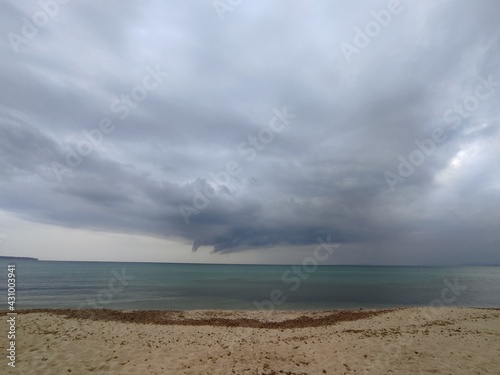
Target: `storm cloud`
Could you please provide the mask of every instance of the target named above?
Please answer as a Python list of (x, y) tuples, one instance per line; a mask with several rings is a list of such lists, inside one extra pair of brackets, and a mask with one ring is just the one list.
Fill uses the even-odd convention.
[(427, 264), (456, 263), (500, 263), (500, 178), (499, 161), (500, 93), (500, 4), (497, 0), (373, 1), (362, 5), (341, 1), (244, 1), (239, 3), (203, 1), (96, 2), (43, 0), (36, 2), (5, 1), (1, 4), (0, 117), (0, 209), (31, 221), (104, 232), (135, 233), (193, 244), (192, 248), (208, 247), (216, 253), (232, 253), (261, 248), (314, 246), (319, 238), (329, 238), (343, 248), (345, 258), (354, 263), (392, 262)]

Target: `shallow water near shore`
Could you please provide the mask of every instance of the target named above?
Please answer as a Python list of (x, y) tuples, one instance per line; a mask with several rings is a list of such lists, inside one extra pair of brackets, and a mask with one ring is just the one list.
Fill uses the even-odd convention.
[[(17, 308), (87, 308), (183, 310), (204, 309), (245, 310), (266, 309), (321, 310), (334, 309), (383, 308), (413, 306), (441, 306), (500, 307), (500, 267), (393, 267), (371, 266), (321, 266), (307, 269), (290, 266), (136, 263), (27, 261), (15, 261), (17, 281)], [(0, 275), (5, 281), (8, 261), (0, 261)], [(0, 292), (4, 294), (6, 285), (0, 285)]]

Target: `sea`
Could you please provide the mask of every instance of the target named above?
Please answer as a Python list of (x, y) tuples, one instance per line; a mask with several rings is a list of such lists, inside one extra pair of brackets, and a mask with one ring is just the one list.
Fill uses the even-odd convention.
[(420, 267), (398, 266), (350, 266), (234, 265), (200, 264), (92, 262), (7, 260), (1, 259), (0, 264), (0, 310), (8, 309), (7, 296), (8, 289), (7, 268), (9, 264), (15, 265), (15, 309), (62, 308), (102, 308), (126, 310), (182, 310), (205, 309), (248, 310), (319, 310), (434, 306), (500, 307), (500, 267)]

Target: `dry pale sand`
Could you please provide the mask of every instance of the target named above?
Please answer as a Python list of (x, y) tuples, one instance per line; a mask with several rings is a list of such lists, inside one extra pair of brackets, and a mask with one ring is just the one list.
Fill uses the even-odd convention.
[[(242, 311), (126, 312), (76, 310), (32, 312), (17, 315), (17, 365), (15, 369), (8, 367), (5, 355), (0, 366), (2, 374), (161, 374), (412, 374), (500, 374), (500, 310), (463, 308), (410, 308), (391, 311), (367, 312), (248, 312)], [(7, 332), (6, 318), (0, 320), (0, 332)]]

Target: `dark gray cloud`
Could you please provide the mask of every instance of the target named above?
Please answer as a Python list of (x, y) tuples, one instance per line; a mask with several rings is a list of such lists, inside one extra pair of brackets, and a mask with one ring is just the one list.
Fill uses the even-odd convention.
[[(348, 62), (340, 47), (344, 42), (355, 46), (357, 28), (364, 30), (374, 17), (371, 12), (387, 9), (390, 1), (374, 1), (362, 6), (339, 1), (292, 4), (288, 2), (243, 2), (221, 20), (210, 2), (185, 1), (167, 5), (159, 1), (132, 3), (116, 1), (97, 4), (74, 0), (58, 6), (42, 27), (33, 20), (41, 5), (7, 1), (1, 6), (0, 115), (0, 208), (33, 221), (93, 230), (143, 234), (192, 243), (193, 249), (206, 246), (220, 253), (245, 251), (252, 248), (297, 247), (314, 244), (319, 236), (343, 244), (343, 261), (361, 263), (500, 263), (499, 242), (500, 175), (496, 166), (499, 155), (500, 37), (497, 20), (500, 4), (495, 0), (401, 2), (402, 10)], [(287, 123), (273, 122), (281, 130), (269, 130), (276, 111), (290, 113)], [(37, 35), (27, 35), (24, 17), (35, 24)], [(228, 170), (239, 172), (225, 180)], [(438, 129), (444, 134), (432, 139)], [(387, 183), (387, 171), (394, 179)]]

